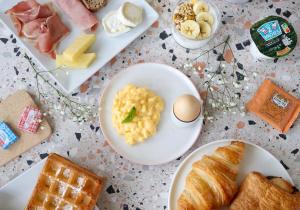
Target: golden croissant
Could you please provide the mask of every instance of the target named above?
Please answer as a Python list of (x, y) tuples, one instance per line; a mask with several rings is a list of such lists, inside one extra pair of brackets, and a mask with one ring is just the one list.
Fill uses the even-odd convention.
[(257, 172), (253, 172), (248, 174), (241, 185), (240, 190), (236, 198), (230, 206), (230, 210), (278, 210), (300, 210), (300, 192), (296, 192), (295, 188), (289, 183), (281, 178), (277, 178), (269, 180), (261, 174)]
[(180, 196), (177, 202), (177, 210), (210, 210), (217, 209), (221, 207), (229, 205), (237, 191), (238, 187), (236, 180), (239, 168), (239, 165), (244, 155), (245, 145), (243, 142), (236, 141), (232, 141), (230, 145), (217, 148), (212, 155), (204, 155), (202, 159), (194, 163), (190, 172), (186, 178), (185, 188), (183, 192)]

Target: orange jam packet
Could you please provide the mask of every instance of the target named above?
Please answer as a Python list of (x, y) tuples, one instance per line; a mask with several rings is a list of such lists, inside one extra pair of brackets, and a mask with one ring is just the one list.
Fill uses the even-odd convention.
[(257, 91), (255, 95), (246, 105), (247, 110), (254, 113), (277, 129), (284, 133), (286, 133), (292, 125), (298, 116), (300, 109), (300, 100), (296, 98), (288, 93), (283, 89), (274, 84), (271, 80), (266, 79)]

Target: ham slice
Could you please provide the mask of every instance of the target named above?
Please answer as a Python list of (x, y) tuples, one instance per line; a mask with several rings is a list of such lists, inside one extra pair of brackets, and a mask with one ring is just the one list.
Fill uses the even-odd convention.
[(54, 58), (56, 45), (58, 44), (65, 35), (69, 33), (69, 30), (62, 22), (57, 14), (53, 11), (51, 7), (47, 4), (42, 5), (34, 0), (25, 0), (20, 2), (10, 9), (6, 11), (6, 14), (9, 14), (18, 32), (19, 36), (24, 36), (35, 41), (35, 46), (39, 51), (43, 53), (47, 53)]
[(61, 20), (57, 14), (54, 15), (47, 18), (45, 24), (42, 26), (41, 31), (45, 31), (38, 36), (35, 47), (41, 52), (46, 53), (50, 53), (55, 50), (56, 45), (69, 31), (69, 29), (63, 24)]
[(96, 30), (97, 26), (99, 22), (96, 16), (91, 12), (82, 4), (80, 0), (53, 0), (58, 7), (60, 7), (63, 11), (65, 13), (69, 16), (71, 20), (83, 30), (88, 30), (92, 31)]

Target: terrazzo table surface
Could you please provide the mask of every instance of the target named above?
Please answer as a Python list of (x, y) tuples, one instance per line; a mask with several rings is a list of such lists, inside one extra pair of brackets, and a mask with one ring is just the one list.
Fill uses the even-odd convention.
[[(287, 170), (298, 187), (300, 187), (300, 120), (298, 119), (291, 130), (285, 135), (281, 134), (253, 115), (225, 115), (218, 113), (214, 113), (215, 122), (206, 122), (198, 140), (192, 148), (182, 157), (167, 164), (159, 166), (144, 166), (131, 163), (113, 151), (105, 141), (102, 134), (97, 121), (80, 125), (54, 114), (50, 119), (54, 132), (52, 137), (0, 168), (0, 186), (2, 186), (37, 163), (51, 152), (55, 152), (63, 155), (107, 178), (104, 191), (98, 203), (101, 210), (131, 209), (136, 210), (142, 209), (153, 210), (167, 209), (167, 200), (171, 179), (177, 167), (187, 155), (200, 146), (213, 141), (226, 138), (242, 138), (257, 144), (274, 154)], [(213, 0), (219, 7), (222, 14), (222, 26), (215, 40), (210, 45), (223, 39), (229, 34), (231, 35), (231, 45), (237, 58), (244, 68), (258, 71), (257, 78), (250, 77), (247, 86), (242, 93), (245, 101), (251, 97), (259, 85), (267, 76), (296, 96), (300, 98), (300, 57), (299, 42), (296, 50), (285, 59), (273, 60), (261, 62), (254, 61), (249, 52), (249, 28), (252, 23), (266, 15), (277, 14), (286, 18), (291, 21), (296, 29), (300, 29), (300, 5), (300, 1), (278, 0), (254, 0), (244, 5), (234, 5), (221, 0)], [(103, 88), (116, 73), (133, 64), (143, 62), (155, 62), (168, 64), (178, 68), (186, 59), (195, 57), (200, 51), (188, 51), (177, 45), (172, 37), (170, 27), (171, 12), (176, 4), (176, 0), (149, 0), (150, 4), (157, 10), (160, 15), (159, 21), (146, 32), (131, 44), (74, 93), (75, 97), (87, 100), (92, 103), (96, 103)], [(35, 83), (32, 72), (22, 55), (24, 51), (10, 34), (2, 30), (0, 34), (0, 97), (3, 98), (17, 90), (24, 88), (36, 94)]]

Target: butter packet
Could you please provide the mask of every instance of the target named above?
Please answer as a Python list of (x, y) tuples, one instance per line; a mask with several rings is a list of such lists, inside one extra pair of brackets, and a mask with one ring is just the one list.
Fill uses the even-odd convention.
[(270, 124), (275, 128), (282, 132), (282, 133), (286, 133), (292, 125), (297, 118), (300, 111), (300, 100), (296, 98), (288, 93), (283, 89), (274, 84), (270, 79), (266, 79), (257, 91), (255, 95), (246, 105), (247, 110), (254, 113), (262, 119)]
[(17, 141), (18, 139), (18, 137), (11, 129), (7, 124), (1, 121), (0, 122), (0, 147), (1, 145), (3, 149), (8, 149), (10, 145), (11, 145)]

